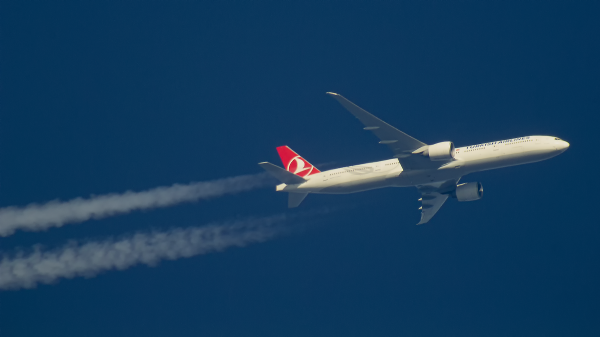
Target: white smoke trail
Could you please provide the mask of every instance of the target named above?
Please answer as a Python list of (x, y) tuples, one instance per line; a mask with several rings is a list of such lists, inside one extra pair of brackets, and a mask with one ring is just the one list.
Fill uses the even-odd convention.
[(52, 283), (60, 278), (91, 277), (111, 269), (123, 270), (137, 264), (155, 265), (162, 260), (170, 260), (218, 251), (234, 246), (244, 246), (251, 243), (264, 241), (290, 228), (282, 225), (287, 218), (284, 214), (269, 217), (232, 222), (222, 224), (188, 228), (178, 228), (163, 232), (138, 233), (124, 238), (78, 244), (73, 242), (60, 248), (44, 252), (38, 245), (30, 254), (26, 255), (22, 252), (9, 256), (3, 256), (0, 262), (0, 289), (32, 288), (41, 283)]
[(16, 230), (37, 231), (44, 230), (51, 227), (60, 227), (68, 223), (82, 222), (91, 219), (99, 219), (114, 215), (127, 213), (136, 210), (165, 207), (184, 202), (188, 202), (247, 191), (265, 186), (269, 181), (265, 174), (257, 174), (253, 175), (245, 175), (210, 181), (193, 183), (185, 185), (176, 184), (168, 187), (161, 187), (139, 192), (128, 191), (121, 194), (111, 194), (91, 197), (87, 199), (78, 198), (63, 202), (56, 200), (43, 204), (31, 204), (24, 207), (8, 207), (0, 209), (0, 236), (7, 236), (13, 234)]

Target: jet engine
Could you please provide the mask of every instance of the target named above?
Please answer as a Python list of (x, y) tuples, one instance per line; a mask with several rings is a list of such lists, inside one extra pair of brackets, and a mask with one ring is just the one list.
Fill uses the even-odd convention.
[(449, 141), (445, 141), (447, 142), (442, 142), (429, 146), (427, 150), (427, 154), (432, 161), (439, 161), (450, 160), (454, 159), (455, 155), (455, 148), (453, 143)]
[(457, 185), (456, 189), (452, 195), (460, 202), (465, 201), (472, 201), (481, 199), (483, 195), (483, 188), (481, 183), (477, 182), (468, 182), (470, 183), (465, 183)]

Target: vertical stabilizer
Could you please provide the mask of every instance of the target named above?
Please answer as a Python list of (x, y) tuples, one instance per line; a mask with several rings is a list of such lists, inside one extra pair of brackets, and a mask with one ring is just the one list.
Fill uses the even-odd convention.
[(303, 200), (305, 199), (308, 194), (309, 193), (289, 193), (288, 202), (288, 207), (290, 208), (294, 208), (300, 205)]
[(279, 146), (277, 150), (282, 161), (283, 165), (286, 170), (295, 174), (301, 177), (306, 177), (316, 173), (320, 173), (320, 171), (299, 155), (292, 150), (287, 146)]

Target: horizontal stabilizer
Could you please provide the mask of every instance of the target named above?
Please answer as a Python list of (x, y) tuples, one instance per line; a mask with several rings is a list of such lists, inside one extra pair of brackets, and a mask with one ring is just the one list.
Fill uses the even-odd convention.
[(305, 182), (305, 179), (295, 174), (268, 162), (263, 162), (258, 164), (266, 171), (274, 177), (283, 183), (288, 184), (300, 184)]
[(294, 208), (299, 206), (301, 202), (305, 199), (308, 194), (309, 193), (289, 193), (288, 202), (288, 207), (290, 208)]

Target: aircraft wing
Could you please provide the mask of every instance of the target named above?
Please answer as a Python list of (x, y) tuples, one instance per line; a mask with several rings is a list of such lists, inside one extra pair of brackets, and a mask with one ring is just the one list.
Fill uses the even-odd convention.
[(420, 201), (422, 202), (421, 211), (421, 219), (417, 226), (428, 222), (439, 210), (447, 199), (451, 191), (455, 188), (460, 178), (456, 179), (453, 179), (442, 182), (438, 182), (425, 185), (418, 185), (417, 187), (421, 195)]
[(411, 154), (415, 149), (428, 145), (410, 136), (390, 125), (373, 115), (359, 107), (339, 94), (328, 92), (328, 94), (335, 99), (365, 125), (364, 129), (371, 131), (380, 139), (380, 143), (388, 145), (395, 155), (406, 155)]
[(328, 92), (327, 94), (331, 96), (358, 119), (363, 123), (365, 130), (371, 131), (380, 139), (379, 143), (387, 145), (392, 151), (394, 155), (400, 162), (404, 170), (430, 169), (439, 167), (440, 163), (433, 162), (420, 154), (413, 154), (414, 151), (427, 145), (390, 125), (346, 99), (345, 97), (336, 93)]

